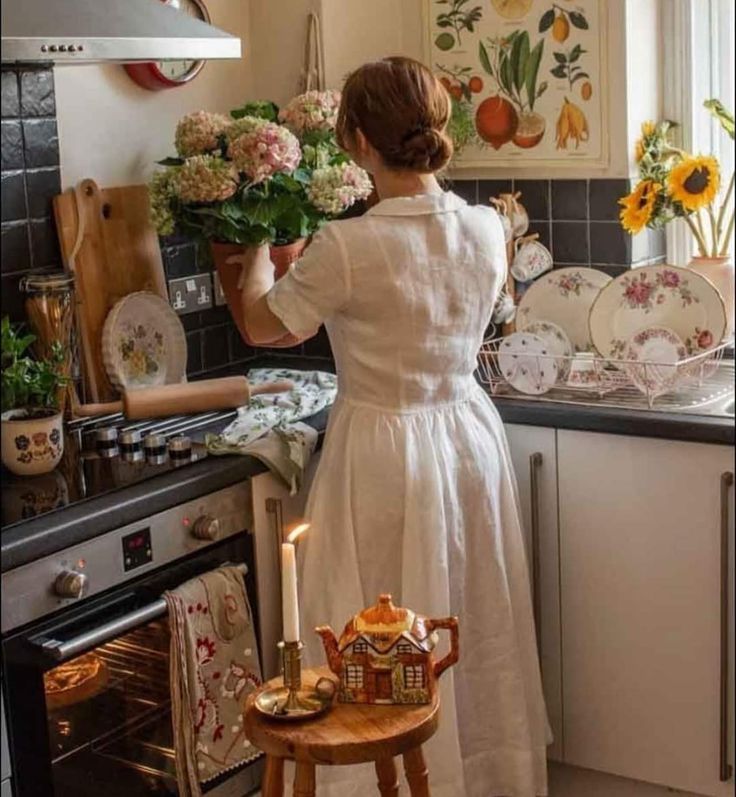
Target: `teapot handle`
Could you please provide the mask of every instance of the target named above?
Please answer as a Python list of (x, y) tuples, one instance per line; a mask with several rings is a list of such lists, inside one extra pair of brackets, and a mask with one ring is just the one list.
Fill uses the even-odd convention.
[(446, 629), (450, 631), (450, 651), (444, 658), (434, 664), (434, 674), (436, 678), (439, 678), (443, 672), (458, 661), (459, 657), (459, 634), (458, 619), (454, 617), (437, 619), (431, 619), (427, 621), (427, 628), (430, 633), (436, 629)]

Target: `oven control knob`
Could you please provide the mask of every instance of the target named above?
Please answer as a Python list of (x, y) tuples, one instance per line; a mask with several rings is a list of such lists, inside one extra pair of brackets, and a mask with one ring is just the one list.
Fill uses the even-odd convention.
[(219, 527), (219, 521), (211, 515), (202, 515), (195, 520), (192, 529), (193, 536), (199, 539), (214, 541), (219, 537), (220, 528)]
[(54, 584), (54, 590), (57, 596), (64, 598), (70, 598), (75, 599), (83, 597), (87, 589), (88, 583), (88, 578), (85, 574), (72, 570), (63, 570), (57, 577)]

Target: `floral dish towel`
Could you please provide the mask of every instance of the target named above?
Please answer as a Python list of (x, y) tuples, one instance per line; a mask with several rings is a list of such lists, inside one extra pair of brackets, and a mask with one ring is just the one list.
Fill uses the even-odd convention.
[(318, 434), (313, 428), (299, 421), (314, 415), (332, 404), (337, 396), (337, 376), (326, 372), (260, 368), (250, 370), (246, 376), (251, 384), (288, 380), (294, 382), (294, 388), (286, 393), (255, 395), (247, 406), (239, 408), (237, 418), (218, 435), (206, 435), (206, 445), (211, 454), (243, 454), (257, 457), (288, 484), (293, 495), (300, 489), (305, 471), (316, 446)]
[(170, 654), (170, 677), (178, 791), (180, 797), (201, 797), (201, 785), (257, 757), (260, 753), (248, 742), (243, 725), (243, 715), (247, 696), (261, 685), (261, 677), (256, 637), (242, 572), (239, 567), (227, 565), (199, 576), (164, 594), (168, 608), (171, 633)]

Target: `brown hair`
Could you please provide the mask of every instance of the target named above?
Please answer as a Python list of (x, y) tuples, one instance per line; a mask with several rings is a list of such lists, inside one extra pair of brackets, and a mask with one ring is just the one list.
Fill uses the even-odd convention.
[(336, 130), (338, 143), (344, 148), (353, 142), (356, 129), (360, 129), (388, 167), (399, 170), (429, 173), (442, 169), (452, 156), (452, 143), (445, 130), (451, 111), (450, 97), (444, 87), (428, 68), (417, 61), (406, 57), (390, 57), (364, 65), (349, 75), (343, 88)]

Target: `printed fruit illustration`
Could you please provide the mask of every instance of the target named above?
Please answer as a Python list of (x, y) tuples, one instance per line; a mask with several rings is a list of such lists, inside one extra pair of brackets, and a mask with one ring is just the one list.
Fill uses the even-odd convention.
[(590, 82), (587, 81), (582, 84), (581, 89), (581, 95), (582, 99), (586, 101), (590, 99), (592, 95), (592, 86)]
[(570, 24), (566, 16), (561, 14), (556, 17), (552, 26), (552, 36), (557, 42), (562, 43), (568, 38), (570, 31)]
[(459, 83), (454, 83), (450, 85), (448, 90), (450, 94), (454, 99), (459, 100), (463, 97), (463, 89)]
[(513, 143), (520, 148), (527, 149), (537, 146), (544, 136), (546, 124), (544, 117), (535, 112), (525, 112), (519, 119), (519, 123), (515, 134), (513, 137)]
[(483, 82), (481, 78), (477, 76), (473, 76), (468, 83), (468, 87), (472, 93), (479, 93), (483, 88)]
[(589, 139), (589, 134), (587, 120), (584, 114), (580, 108), (565, 98), (558, 119), (556, 127), (557, 140), (556, 144), (558, 149), (568, 149), (568, 140), (575, 140), (575, 149), (577, 149), (581, 141), (585, 142)]
[(455, 40), (451, 33), (443, 32), (437, 36), (435, 40), (435, 44), (440, 50), (447, 51), (451, 49), (455, 45)]
[(492, 0), (492, 4), (496, 11), (502, 16), (509, 19), (519, 19), (525, 16), (531, 8), (532, 0)]
[(513, 139), (518, 127), (519, 121), (518, 115), (512, 104), (506, 99), (497, 94), (484, 100), (477, 108), (475, 122), (477, 132), (481, 138), (497, 150), (502, 146)]

